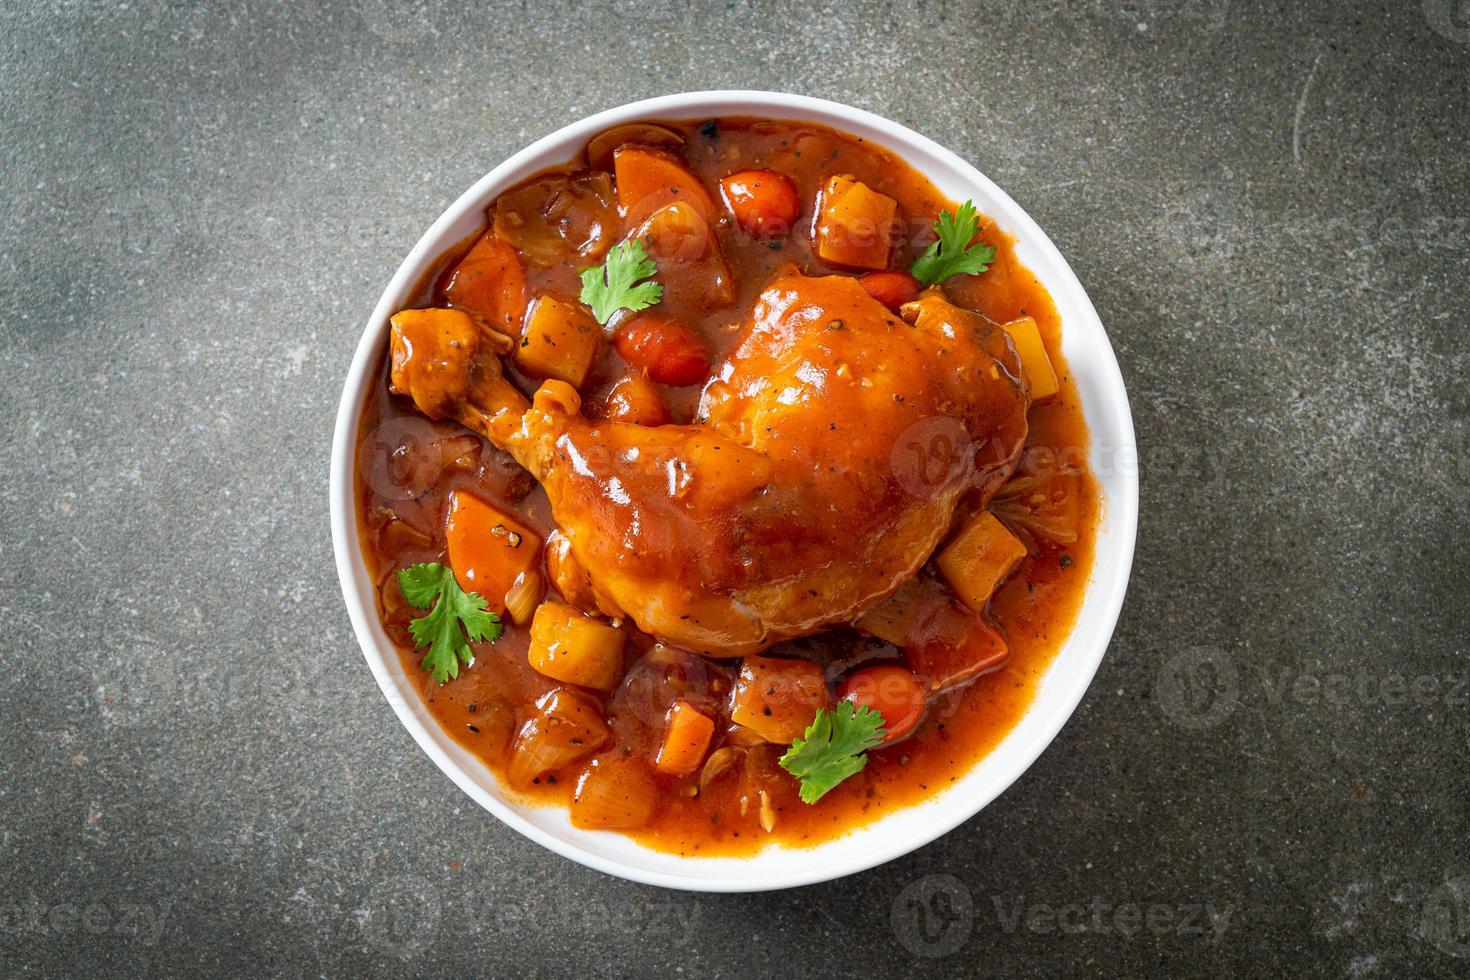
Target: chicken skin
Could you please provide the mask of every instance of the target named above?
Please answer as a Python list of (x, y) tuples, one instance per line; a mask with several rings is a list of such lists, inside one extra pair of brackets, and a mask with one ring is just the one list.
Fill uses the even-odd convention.
[(1001, 329), (981, 315), (952, 306), (932, 290), (895, 315), (868, 295), (852, 277), (811, 277), (782, 273), (761, 293), (735, 347), (705, 386), (695, 424), (651, 427), (585, 419), (575, 389), (559, 381), (545, 381), (529, 403), (500, 373), (509, 340), (456, 311), (405, 311), (392, 321), (392, 386), (432, 418), (454, 418), (512, 454), (545, 487), (562, 541), (554, 577), (584, 576), (605, 615), (626, 615), (642, 630), (669, 644), (712, 656), (741, 656), (860, 617), (914, 575), (948, 532), (959, 502), (978, 507), (1010, 475), (1026, 438), (1028, 395), (1016, 351)]

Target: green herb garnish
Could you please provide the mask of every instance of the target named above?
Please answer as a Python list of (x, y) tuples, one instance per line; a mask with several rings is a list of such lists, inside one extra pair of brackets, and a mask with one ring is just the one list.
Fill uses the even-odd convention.
[(995, 249), (990, 246), (972, 243), (979, 230), (979, 219), (973, 203), (968, 200), (954, 212), (941, 211), (934, 227), (939, 237), (911, 266), (911, 272), (923, 285), (932, 285), (958, 274), (977, 274), (986, 270), (994, 259)]
[(866, 751), (880, 744), (886, 734), (882, 715), (866, 706), (855, 709), (851, 701), (842, 701), (833, 712), (820, 708), (803, 738), (796, 739), (779, 761), (780, 765), (800, 781), (799, 796), (804, 803), (813, 804), (841, 782), (862, 770), (867, 762)]
[(632, 239), (611, 249), (603, 266), (584, 269), (581, 274), (582, 287), (580, 301), (589, 306), (599, 323), (604, 324), (620, 309), (639, 311), (660, 302), (663, 287), (655, 282), (637, 282), (654, 275), (657, 271), (656, 265), (648, 255), (644, 241)]
[(438, 598), (431, 612), (410, 622), (409, 629), (417, 648), (429, 646), (420, 666), (430, 672), (436, 682), (442, 684), (458, 675), (460, 663), (472, 665), (474, 657), (466, 639), (494, 642), (502, 635), (503, 628), (497, 614), (487, 611), (488, 601), (478, 594), (464, 591), (459, 585), (452, 570), (438, 563), (422, 563), (399, 570), (397, 577), (401, 591), (410, 605), (418, 609), (426, 609)]

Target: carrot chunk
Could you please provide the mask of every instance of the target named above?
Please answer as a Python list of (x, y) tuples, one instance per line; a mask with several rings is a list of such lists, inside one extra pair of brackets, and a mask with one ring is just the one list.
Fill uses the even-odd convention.
[(665, 773), (683, 775), (693, 772), (702, 763), (715, 729), (714, 721), (685, 701), (677, 701), (668, 713), (668, 728), (655, 763), (657, 770)]
[(492, 230), (481, 237), (456, 267), (444, 289), (444, 294), (450, 305), (480, 316), (501, 332), (513, 337), (519, 336), (522, 321), (527, 305), (524, 269), (516, 251), (510, 244), (498, 239)]
[(614, 150), (614, 171), (618, 202), (627, 228), (635, 227), (656, 211), (673, 203), (688, 203), (708, 222), (719, 216), (714, 202), (699, 180), (672, 153), (635, 144), (628, 144)]
[(537, 534), (497, 508), (460, 489), (451, 494), (446, 522), (446, 538), (450, 564), (462, 589), (477, 593), (486, 599), (490, 609), (498, 614), (506, 612), (505, 597), (522, 573), (527, 573), (538, 567), (541, 542)]

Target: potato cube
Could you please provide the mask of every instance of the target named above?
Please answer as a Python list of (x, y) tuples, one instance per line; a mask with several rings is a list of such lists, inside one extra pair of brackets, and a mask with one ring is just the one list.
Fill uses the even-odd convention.
[(1010, 337), (1020, 357), (1023, 371), (1029, 383), (1032, 401), (1044, 399), (1056, 394), (1059, 389), (1058, 381), (1041, 337), (1038, 326), (1032, 317), (1025, 316), (1004, 324), (1003, 328)]
[(753, 731), (769, 742), (785, 744), (802, 735), (815, 718), (816, 711), (829, 705), (829, 694), (822, 668), (810, 661), (756, 656), (743, 658), (740, 674), (733, 693), (731, 721)]
[(577, 609), (564, 603), (552, 601), (538, 607), (532, 620), (528, 659), (535, 670), (556, 680), (606, 691), (613, 690), (623, 675), (624, 631), (607, 622), (586, 617)]
[(589, 762), (577, 779), (569, 814), (573, 826), (585, 829), (633, 829), (645, 825), (654, 813), (660, 794), (644, 760), (638, 756), (622, 757), (613, 751)]
[(581, 304), (568, 302), (548, 294), (537, 297), (528, 314), (521, 339), (515, 353), (516, 365), (528, 375), (539, 379), (554, 378), (576, 387), (582, 386), (603, 338), (597, 322)]
[(884, 269), (888, 266), (897, 202), (849, 176), (837, 175), (829, 180), (821, 195), (816, 226), (816, 252), (822, 260), (842, 265), (874, 269)]
[(938, 553), (935, 562), (951, 589), (973, 610), (982, 612), (994, 591), (1026, 555), (1026, 548), (989, 510), (982, 510), (967, 521), (956, 536)]

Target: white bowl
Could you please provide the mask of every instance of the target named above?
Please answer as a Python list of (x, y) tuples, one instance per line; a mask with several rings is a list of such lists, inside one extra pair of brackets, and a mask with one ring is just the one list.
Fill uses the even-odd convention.
[[(1045, 234), (1015, 202), (970, 164), (928, 139), (876, 115), (828, 101), (785, 94), (748, 91), (714, 91), (660, 97), (601, 112), (558, 130), (509, 158), (472, 186), (433, 223), (400, 266), (368, 320), (348, 373), (335, 428), (330, 484), (332, 532), (338, 571), (353, 627), (374, 676), (404, 725), (434, 762), (477, 803), (529, 838), (574, 861), (626, 879), (673, 888), (717, 892), (755, 891), (806, 885), (867, 869), (920, 847), (974, 815), (1018, 778), (1050, 743), (1076, 707), (1102, 659), (1120, 611), (1131, 568), (1137, 521), (1136, 449), (1128, 401), (1113, 351), (1093, 306), (1069, 266)], [(619, 834), (574, 829), (562, 807), (526, 806), (515, 801), (481, 762), (452, 740), (424, 710), (379, 619), (358, 540), (353, 472), (356, 437), (366, 390), (375, 382), (388, 337), (389, 317), (404, 305), (422, 274), (441, 254), (482, 227), (486, 205), (502, 191), (542, 169), (571, 159), (593, 135), (614, 125), (643, 119), (695, 119), (722, 116), (753, 116), (818, 122), (883, 145), (926, 175), (948, 198), (970, 200), (1017, 240), (1015, 255), (1047, 286), (1063, 324), (1063, 350), (1080, 392), (1093, 443), (1092, 464), (1101, 487), (1103, 508), (1093, 571), (1076, 625), (1039, 686), (1033, 703), (1003, 741), (969, 772), (922, 804), (896, 811), (846, 835), (809, 848), (770, 847), (752, 857), (681, 857), (648, 849)]]

